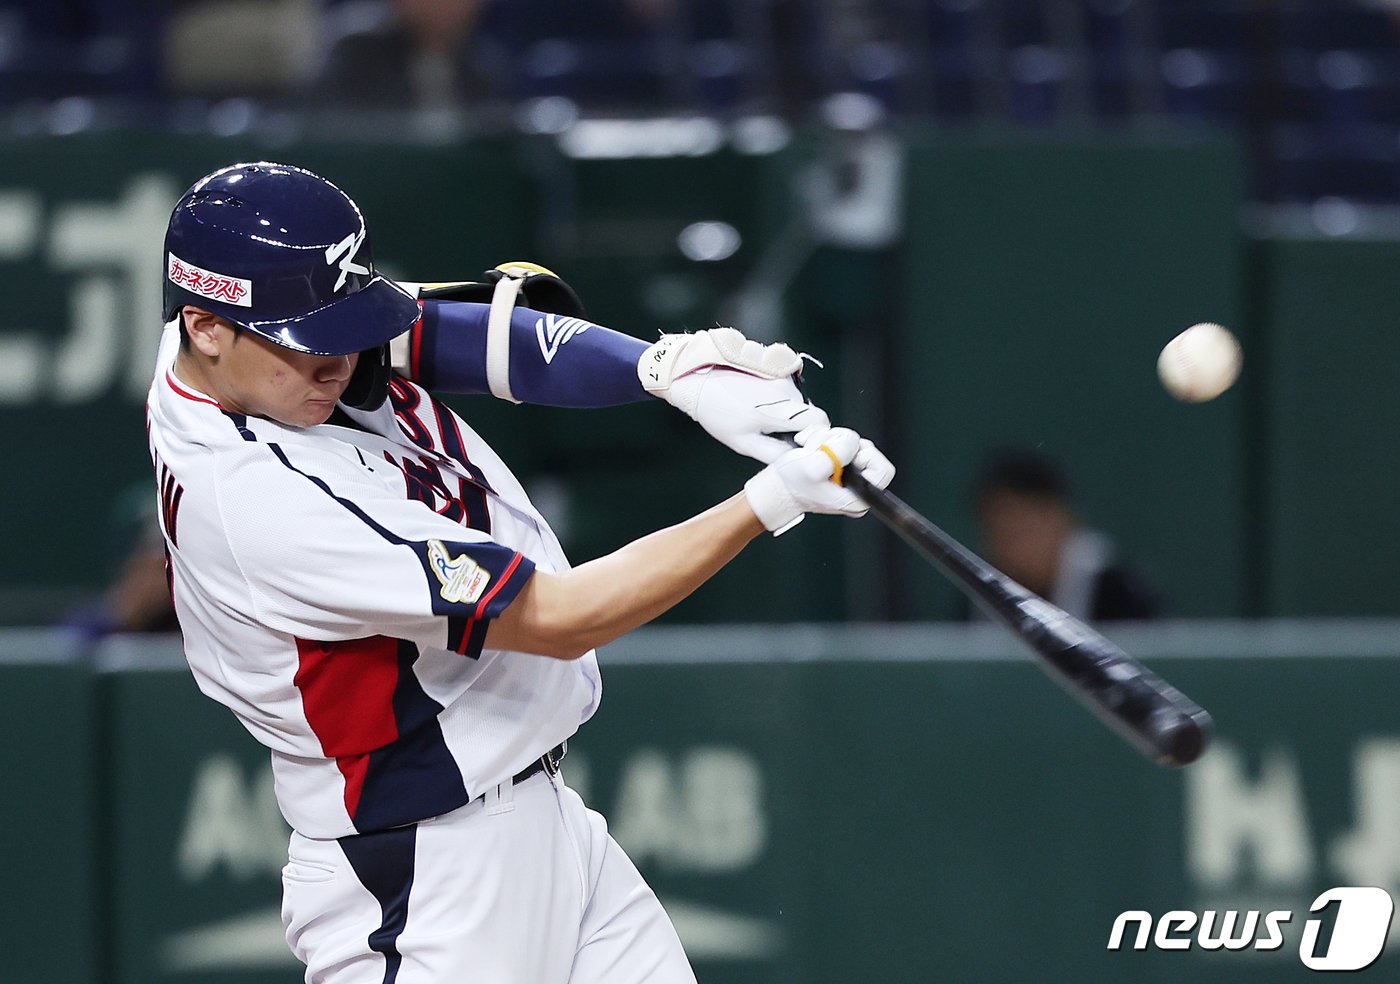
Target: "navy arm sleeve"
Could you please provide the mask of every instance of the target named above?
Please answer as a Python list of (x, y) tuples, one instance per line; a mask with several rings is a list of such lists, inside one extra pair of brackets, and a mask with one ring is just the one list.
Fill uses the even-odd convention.
[[(595, 408), (638, 402), (649, 398), (638, 377), (637, 364), (648, 343), (616, 331), (578, 319), (517, 307), (512, 314), (510, 332), (510, 388), (516, 399), (529, 404), (579, 408)], [(486, 345), (489, 304), (427, 300), (422, 303), (422, 318), (411, 332), (409, 370), (412, 379), (429, 390), (460, 394), (489, 394), (486, 370)]]

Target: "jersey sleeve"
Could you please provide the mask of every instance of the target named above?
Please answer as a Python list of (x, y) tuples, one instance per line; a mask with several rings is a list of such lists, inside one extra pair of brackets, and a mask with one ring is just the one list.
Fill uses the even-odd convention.
[(478, 657), (490, 620), (504, 611), (532, 575), (535, 565), (520, 553), (440, 515), (421, 502), (404, 498), (392, 485), (398, 473), (390, 465), (359, 460), (359, 455), (270, 444), (253, 444), (222, 471), (216, 498), (232, 557), (248, 587), (253, 617), (273, 630), (320, 642), (384, 635)]
[[(639, 402), (650, 397), (638, 379), (637, 366), (647, 343), (617, 331), (585, 321), (519, 307), (512, 312), (509, 337), (509, 378), (511, 391), (519, 401), (539, 405), (580, 408), (595, 408)], [(422, 317), (409, 338), (409, 376), (428, 390), (460, 394), (489, 394), (486, 365), (488, 304), (469, 302), (424, 300)]]

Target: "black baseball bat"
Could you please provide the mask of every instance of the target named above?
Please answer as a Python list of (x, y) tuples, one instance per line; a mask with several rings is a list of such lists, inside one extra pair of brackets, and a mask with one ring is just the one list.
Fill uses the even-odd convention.
[(1140, 752), (1164, 766), (1182, 767), (1198, 759), (1210, 741), (1211, 716), (1200, 706), (1126, 654), (1123, 650), (1080, 620), (1023, 587), (958, 542), (888, 490), (874, 486), (851, 468), (841, 478), (841, 483), (861, 497), (880, 520), (928, 558), (963, 591), (982, 606), (1040, 657), (1040, 665), (1058, 682)]

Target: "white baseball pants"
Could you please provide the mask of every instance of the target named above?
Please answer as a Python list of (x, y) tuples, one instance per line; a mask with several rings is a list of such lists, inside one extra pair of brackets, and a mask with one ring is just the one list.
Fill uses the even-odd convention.
[(605, 822), (557, 777), (542, 772), (514, 786), (509, 781), (450, 814), (403, 828), (338, 840), (313, 840), (293, 833), (283, 877), (283, 920), (289, 945), (306, 967), (306, 984), (695, 984), (695, 978), (669, 918), (630, 860), (607, 832)]

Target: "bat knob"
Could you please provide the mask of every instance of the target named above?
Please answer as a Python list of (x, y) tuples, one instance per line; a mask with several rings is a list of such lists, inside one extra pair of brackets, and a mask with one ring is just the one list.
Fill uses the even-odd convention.
[(1196, 761), (1204, 752), (1209, 743), (1212, 726), (1210, 715), (1203, 709), (1197, 708), (1188, 713), (1173, 707), (1169, 712), (1163, 712), (1152, 732), (1154, 746), (1160, 763), (1172, 767), (1183, 767)]

